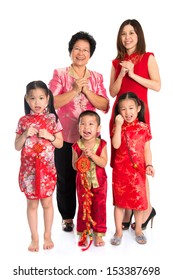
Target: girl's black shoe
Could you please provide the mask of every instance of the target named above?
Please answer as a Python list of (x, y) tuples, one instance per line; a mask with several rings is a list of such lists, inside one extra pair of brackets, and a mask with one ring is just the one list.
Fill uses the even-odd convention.
[[(151, 213), (150, 214), (148, 218), (145, 222), (145, 223), (142, 224), (142, 230), (145, 230), (146, 229), (149, 222), (151, 219), (151, 229), (153, 226), (153, 221), (154, 217), (156, 214), (156, 212), (154, 208), (152, 207)], [(135, 222), (131, 224), (131, 228), (134, 230), (135, 230)]]
[(128, 230), (131, 223), (131, 222), (133, 215), (133, 209), (132, 211), (129, 222), (122, 222), (122, 229), (124, 230)]

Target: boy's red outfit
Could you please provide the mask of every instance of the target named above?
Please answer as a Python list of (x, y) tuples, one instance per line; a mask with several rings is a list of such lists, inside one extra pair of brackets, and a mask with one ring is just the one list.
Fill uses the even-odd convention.
[[(91, 189), (90, 189), (93, 195), (91, 199), (92, 199), (91, 210), (91, 216), (94, 222), (95, 222), (92, 226), (93, 231), (95, 235), (101, 235), (99, 236), (105, 235), (107, 229), (106, 224), (106, 209), (107, 187), (107, 177), (106, 172), (104, 168), (97, 166), (90, 158), (90, 168), (88, 172), (87, 171), (87, 176)], [(83, 195), (85, 191), (84, 187), (81, 181), (81, 172), (77, 171), (76, 179), (76, 183), (78, 200), (78, 204), (77, 225), (77, 231), (80, 235), (86, 228), (86, 223), (83, 219)], [(97, 137), (96, 142), (93, 151), (96, 155), (100, 156), (101, 153), (106, 144), (105, 140), (98, 138)], [(84, 148), (85, 148), (81, 139), (73, 144), (72, 148), (75, 150), (79, 157), (81, 156)]]

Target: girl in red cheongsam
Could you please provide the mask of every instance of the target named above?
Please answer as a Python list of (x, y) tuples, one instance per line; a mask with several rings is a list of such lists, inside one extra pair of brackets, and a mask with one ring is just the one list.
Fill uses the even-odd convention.
[(137, 95), (131, 92), (127, 92), (119, 97), (115, 110), (115, 123), (112, 135), (112, 144), (116, 151), (113, 166), (112, 182), (113, 192), (114, 215), (116, 228), (116, 232), (111, 240), (111, 245), (118, 245), (121, 243), (122, 235), (122, 224), (124, 212), (124, 209), (132, 209), (134, 214), (136, 224), (135, 229), (136, 241), (140, 244), (146, 243), (146, 238), (142, 232), (142, 223), (143, 211), (147, 209), (148, 206), (146, 190), (146, 174), (149, 175), (154, 176), (154, 170), (152, 164), (152, 156), (150, 146), (151, 135), (149, 125), (144, 122), (144, 103), (137, 96)]
[[(90, 225), (93, 232), (94, 232), (95, 246), (103, 246), (104, 242), (102, 237), (105, 235), (107, 227), (106, 226), (106, 208), (107, 186), (107, 177), (105, 169), (107, 162), (107, 146), (106, 141), (98, 137), (100, 133), (100, 118), (98, 114), (94, 111), (86, 110), (80, 114), (79, 119), (79, 131), (81, 138), (77, 142), (73, 144), (72, 154), (73, 156), (72, 162), (74, 170), (77, 170), (76, 183), (78, 199), (77, 229), (77, 231), (80, 236), (79, 246), (87, 246), (87, 235), (90, 230)], [(84, 157), (84, 162), (81, 164), (85, 164), (85, 160), (88, 159), (90, 166), (86, 173), (88, 185), (86, 182), (83, 182), (82, 176), (77, 167), (77, 164), (82, 157)], [(87, 189), (86, 191), (85, 186)]]
[(44, 242), (43, 249), (51, 249), (54, 245), (51, 236), (51, 231), (53, 219), (53, 210), (52, 195), (55, 188), (57, 176), (54, 161), (54, 148), (61, 148), (63, 144), (62, 132), (62, 127), (55, 112), (53, 105), (53, 97), (51, 91), (47, 88), (46, 84), (41, 81), (33, 81), (28, 84), (26, 88), (26, 93), (24, 101), (25, 103), (25, 115), (19, 119), (18, 125), (16, 130), (15, 149), (19, 151), (21, 150), (21, 163), (19, 175), (19, 184), (21, 191), (25, 193), (27, 200), (27, 216), (29, 225), (31, 232), (31, 243), (28, 248), (28, 250), (33, 252), (39, 250), (39, 239), (37, 229), (37, 212), (40, 199), (44, 213), (44, 224), (45, 228), (44, 235)]

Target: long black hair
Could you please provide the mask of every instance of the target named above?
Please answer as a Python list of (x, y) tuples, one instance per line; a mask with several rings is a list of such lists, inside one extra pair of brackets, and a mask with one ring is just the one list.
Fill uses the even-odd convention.
[[(49, 96), (49, 102), (47, 108), (49, 113), (53, 113), (54, 114), (56, 118), (56, 122), (58, 121), (58, 117), (55, 110), (54, 105), (54, 101), (52, 92), (48, 89), (47, 85), (42, 81), (40, 80), (36, 80), (38, 81), (33, 81), (27, 84), (26, 88), (26, 92), (25, 97), (28, 96), (28, 95), (31, 90), (39, 88), (44, 90), (47, 97)], [(26, 98), (24, 98), (24, 105), (25, 115), (30, 114), (31, 109), (26, 100)]]
[(127, 92), (123, 94), (118, 98), (118, 99), (117, 103), (115, 107), (115, 117), (119, 114), (119, 110), (120, 102), (126, 99), (132, 99), (135, 103), (137, 106), (141, 106), (141, 110), (138, 113), (138, 120), (145, 123), (144, 112), (145, 114), (145, 109), (144, 102), (140, 99), (138, 97), (135, 93), (131, 92)]
[(137, 34), (138, 40), (135, 52), (136, 52), (139, 54), (144, 54), (146, 51), (146, 46), (144, 34), (141, 24), (135, 19), (126, 19), (121, 25), (118, 32), (117, 39), (117, 51), (118, 51), (116, 59), (124, 60), (125, 55), (127, 52), (127, 51), (122, 42), (122, 32), (125, 26), (127, 25), (131, 25), (134, 29), (135, 33)]

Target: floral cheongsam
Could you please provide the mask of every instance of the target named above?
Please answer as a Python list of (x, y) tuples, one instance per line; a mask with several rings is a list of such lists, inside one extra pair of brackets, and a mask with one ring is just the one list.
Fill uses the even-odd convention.
[[(43, 138), (39, 138), (35, 134), (34, 136), (28, 137), (21, 152), (21, 164), (19, 174), (19, 184), (21, 191), (25, 193), (26, 197), (29, 199), (38, 199), (45, 198), (51, 196), (55, 188), (57, 177), (56, 170), (54, 162), (54, 151), (55, 147), (53, 145), (49, 140)], [(38, 129), (45, 129), (51, 133), (51, 134), (55, 134), (61, 131), (62, 129), (61, 123), (59, 121), (56, 123), (55, 115), (47, 113), (48, 114), (36, 114), (31, 111), (31, 113), (27, 115), (20, 118), (16, 132), (18, 134), (22, 134), (28, 127), (32, 125)], [(38, 177), (36, 180), (36, 173), (38, 173), (39, 181), (39, 194), (36, 190), (36, 183), (38, 183)]]

